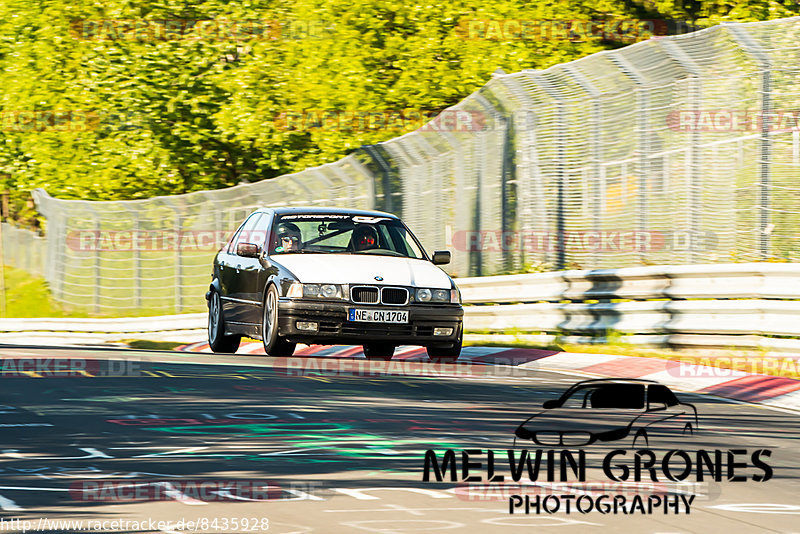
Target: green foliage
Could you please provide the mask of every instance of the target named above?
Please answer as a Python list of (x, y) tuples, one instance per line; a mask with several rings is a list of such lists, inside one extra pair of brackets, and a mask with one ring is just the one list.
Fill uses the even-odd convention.
[[(589, 1), (548, 0), (543, 2), (458, 0), (447, 3), (412, 3), (393, 0), (257, 0), (184, 2), (177, 0), (146, 2), (139, 0), (8, 0), (0, 5), (0, 62), (2, 66), (0, 186), (14, 190), (13, 210), (18, 220), (31, 215), (24, 201), (31, 189), (42, 186), (57, 198), (132, 199), (232, 186), (244, 180), (252, 182), (335, 160), (361, 146), (392, 138), (419, 126), (407, 123), (394, 130), (286, 129), (276, 119), (282, 112), (310, 110), (439, 110), (454, 104), (485, 84), (497, 68), (507, 72), (544, 68), (628, 43), (589, 38), (584, 40), (465, 39), (458, 29), (462, 21), (509, 19), (537, 20), (662, 19), (688, 21), (701, 28), (725, 20), (752, 21), (795, 15), (799, 8), (792, 2)], [(251, 37), (183, 39), (83, 38), (82, 21), (117, 20), (106, 30), (118, 32), (122, 22), (201, 19), (217, 21), (295, 21), (294, 30), (284, 23), (280, 35), (268, 32), (268, 38)], [(89, 128), (63, 130), (25, 126), (18, 112), (54, 112), (59, 111), (83, 112)], [(298, 21), (315, 22), (307, 32)], [(113, 37), (136, 35), (114, 32)]]
[(142, 340), (134, 339), (132, 340), (122, 340), (121, 342), (131, 348), (142, 350), (171, 351), (176, 349), (176, 347), (186, 344), (185, 342), (169, 341), (162, 341)]
[(79, 310), (66, 310), (53, 300), (44, 278), (33, 276), (22, 270), (5, 265), (5, 276), (4, 281), (5, 293), (0, 297), (5, 299), (6, 317), (24, 318), (39, 317), (88, 317), (86, 312)]

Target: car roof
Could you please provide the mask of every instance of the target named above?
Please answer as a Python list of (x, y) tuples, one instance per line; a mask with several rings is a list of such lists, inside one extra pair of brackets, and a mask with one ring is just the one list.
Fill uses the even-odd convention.
[(266, 212), (273, 211), (276, 215), (299, 214), (343, 214), (363, 216), (375, 216), (388, 217), (394, 219), (399, 219), (396, 215), (390, 213), (379, 211), (328, 207), (310, 206), (304, 207), (285, 207), (261, 208), (254, 211), (261, 212)]
[(592, 379), (578, 382), (571, 387), (575, 387), (583, 385), (600, 385), (623, 384), (655, 385), (663, 385), (656, 381), (643, 379), (625, 378), (604, 378), (600, 379)]

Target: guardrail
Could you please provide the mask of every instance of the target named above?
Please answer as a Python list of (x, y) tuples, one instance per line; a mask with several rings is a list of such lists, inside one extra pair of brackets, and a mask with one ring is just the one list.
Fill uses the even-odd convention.
[(83, 345), (102, 344), (127, 339), (144, 339), (156, 341), (199, 341), (206, 337), (207, 314), (203, 313), (127, 318), (14, 318), (0, 319), (0, 343), (37, 345)]
[[(637, 267), (609, 270), (588, 270), (456, 279), (465, 307), (465, 330), (501, 335), (534, 333), (538, 341), (555, 340), (558, 335), (579, 342), (605, 341), (609, 332), (627, 335), (630, 341), (659, 345), (761, 347), (800, 352), (800, 333), (800, 264), (742, 264)], [(207, 318), (205, 313), (142, 318), (100, 319), (0, 319), (0, 340), (36, 332), (67, 333), (95, 336), (99, 339), (135, 337), (166, 339), (191, 332), (195, 337), (204, 335)]]
[(112, 333), (121, 333), (125, 334), (136, 333), (163, 332), (206, 328), (207, 314), (201, 312), (193, 314), (184, 314), (149, 317), (119, 318), (10, 318), (0, 320), (0, 332), (7, 333), (46, 332)]
[(674, 345), (761, 347), (800, 350), (800, 340), (784, 338), (800, 337), (800, 264), (747, 263), (680, 266), (658, 266), (600, 270), (589, 270), (457, 279), (465, 307), (465, 326), (466, 330), (505, 333), (510, 331), (572, 336), (590, 336), (602, 341), (609, 332), (635, 336), (635, 341)]

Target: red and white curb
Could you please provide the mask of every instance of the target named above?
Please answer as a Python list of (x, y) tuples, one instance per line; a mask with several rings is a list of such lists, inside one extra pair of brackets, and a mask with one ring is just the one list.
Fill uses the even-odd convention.
[[(722, 368), (664, 359), (587, 353), (568, 353), (534, 349), (468, 346), (463, 348), (459, 360), (492, 365), (509, 365), (518, 367), (571, 372), (602, 377), (637, 378), (657, 381), (674, 389), (689, 392), (712, 395), (752, 403), (757, 403), (800, 411), (800, 380), (784, 377), (756, 374)], [(365, 359), (361, 346), (341, 346), (299, 345), (294, 356)], [(399, 346), (392, 360), (417, 361), (429, 361), (425, 348), (417, 346)], [(265, 355), (262, 343), (248, 342), (241, 345), (236, 354)], [(207, 342), (199, 342), (178, 347), (180, 351), (211, 353)]]
[[(474, 361), (489, 364), (503, 363), (516, 366), (540, 358), (544, 354), (555, 354), (555, 351), (549, 351), (525, 349), (516, 357), (512, 355), (519, 350), (502, 347), (477, 347), (471, 346), (463, 348), (459, 361)], [(353, 346), (337, 345), (333, 346), (311, 345), (298, 345), (293, 355), (301, 356), (366, 359), (361, 346)], [(425, 348), (418, 346), (398, 346), (392, 360), (419, 361), (429, 361)], [(262, 343), (248, 342), (241, 344), (236, 354), (243, 355), (265, 355)], [(192, 352), (212, 353), (207, 341), (178, 346), (176, 350)]]

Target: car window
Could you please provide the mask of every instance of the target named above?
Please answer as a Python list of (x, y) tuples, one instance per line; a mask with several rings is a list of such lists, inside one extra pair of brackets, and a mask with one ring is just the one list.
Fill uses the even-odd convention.
[(586, 408), (587, 404), (587, 398), (591, 390), (587, 388), (583, 388), (572, 395), (566, 399), (562, 405), (563, 408), (574, 409), (579, 409)]
[[(335, 254), (366, 254), (395, 256), (424, 259), (425, 254), (413, 236), (399, 220), (389, 217), (342, 214), (321, 214), (307, 213), (276, 216), (273, 221), (270, 254), (300, 253), (305, 252)], [(285, 247), (282, 240), (285, 236), (287, 240)], [(300, 242), (291, 245), (292, 240)]]
[(249, 219), (249, 218), (242, 223), (232, 235), (225, 247), (226, 252), (231, 254), (235, 252), (234, 244), (237, 242), (240, 233)]
[(679, 404), (679, 402), (672, 391), (664, 385), (650, 385), (648, 393), (648, 399), (650, 403), (663, 403), (669, 406), (673, 406)]
[(398, 248), (402, 248), (407, 256), (417, 258), (424, 258), (424, 255), (421, 249), (415, 240), (408, 235), (408, 230), (404, 227), (399, 225), (386, 228), (391, 236), (389, 236)]
[[(255, 213), (249, 217), (241, 228), (233, 241), (231, 246), (228, 251), (230, 253), (235, 254), (239, 243), (256, 243), (256, 241), (252, 241), (252, 239), (258, 239), (257, 231), (255, 232), (257, 225), (262, 216), (260, 213)], [(266, 232), (262, 232), (261, 241), (263, 243)]]
[(644, 409), (645, 389), (644, 384), (602, 384), (578, 388), (562, 403), (562, 407), (577, 408), (604, 409), (608, 408), (617, 409)]
[(253, 243), (258, 245), (264, 250), (269, 229), (269, 225), (271, 217), (267, 214), (262, 214), (256, 223), (254, 228), (251, 233), (247, 242)]

